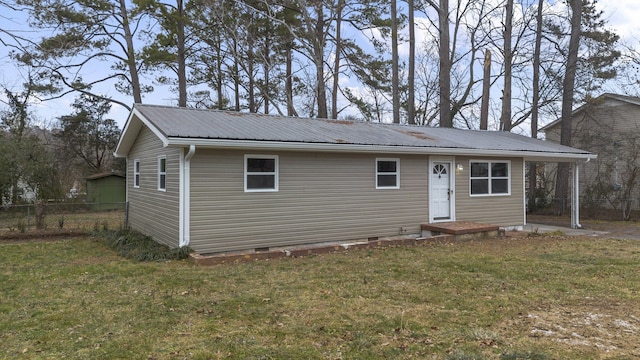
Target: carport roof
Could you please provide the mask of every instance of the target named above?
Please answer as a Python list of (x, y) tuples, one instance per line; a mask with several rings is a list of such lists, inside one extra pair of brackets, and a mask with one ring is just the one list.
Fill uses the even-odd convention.
[(237, 112), (136, 104), (129, 116), (116, 150), (116, 156), (126, 156), (142, 126), (148, 126), (162, 141), (164, 146), (226, 148), (354, 152), (370, 152), (486, 156), (515, 156), (538, 161), (572, 161), (595, 158), (594, 154), (581, 150), (535, 139), (508, 132), (469, 130), (406, 125), (375, 123), (345, 120), (310, 119)]

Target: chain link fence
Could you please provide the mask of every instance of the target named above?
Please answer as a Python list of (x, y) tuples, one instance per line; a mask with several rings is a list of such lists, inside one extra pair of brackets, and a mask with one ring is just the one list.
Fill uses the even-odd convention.
[[(581, 216), (585, 216), (590, 218), (604, 220), (620, 220), (618, 219), (628, 220), (629, 218), (640, 219), (640, 198), (620, 199), (613, 200), (604, 198), (595, 199), (590, 197), (584, 197), (580, 196), (580, 210)], [(532, 213), (546, 215), (555, 215), (568, 214), (571, 209), (571, 199), (549, 198), (544, 201), (542, 206), (538, 206), (534, 209), (530, 209)]]
[(125, 228), (127, 225), (126, 202), (108, 203), (63, 203), (41, 202), (21, 205), (5, 205), (0, 207), (0, 236), (5, 235), (40, 232), (45, 233), (67, 230), (87, 231)]

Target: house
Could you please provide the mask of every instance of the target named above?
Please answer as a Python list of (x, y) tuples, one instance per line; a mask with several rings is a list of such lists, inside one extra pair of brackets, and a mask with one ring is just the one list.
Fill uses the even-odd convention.
[(114, 155), (127, 158), (127, 194), (130, 227), (172, 247), (187, 246), (201, 254), (397, 235), (420, 233), (420, 224), (461, 220), (495, 224), (507, 228), (520, 228), (526, 223), (524, 185), (524, 162), (528, 160), (581, 162), (595, 157), (591, 153), (506, 132), (493, 132), (334, 120), (307, 119), (223, 111), (203, 110), (136, 104), (130, 114)]
[[(598, 97), (591, 99), (572, 112), (572, 145), (598, 155), (597, 159), (585, 165), (580, 180), (581, 195), (583, 205), (620, 208), (627, 211), (640, 208), (640, 129), (640, 98), (606, 93)], [(549, 142), (560, 143), (560, 119), (541, 128)]]
[(86, 201), (93, 210), (106, 210), (123, 209), (126, 201), (126, 177), (120, 174), (110, 172), (106, 173), (101, 173), (86, 177), (86, 188), (87, 192)]

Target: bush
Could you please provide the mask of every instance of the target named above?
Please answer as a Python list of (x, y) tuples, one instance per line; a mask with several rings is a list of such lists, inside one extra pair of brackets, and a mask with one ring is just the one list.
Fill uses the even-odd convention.
[(150, 237), (135, 231), (128, 230), (110, 231), (105, 229), (97, 234), (105, 240), (106, 245), (114, 250), (121, 256), (130, 259), (142, 262), (157, 261), (178, 260), (187, 258), (189, 254), (192, 250), (187, 247), (172, 249), (156, 242)]

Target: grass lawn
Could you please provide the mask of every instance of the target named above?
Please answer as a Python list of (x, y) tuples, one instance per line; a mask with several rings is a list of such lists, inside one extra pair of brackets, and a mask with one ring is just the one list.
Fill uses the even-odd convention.
[(384, 249), (198, 268), (187, 261), (139, 263), (123, 259), (94, 238), (0, 245), (0, 358), (131, 359), (389, 359), (566, 359), (631, 358), (640, 356), (640, 242), (597, 238), (572, 238), (556, 235)]

